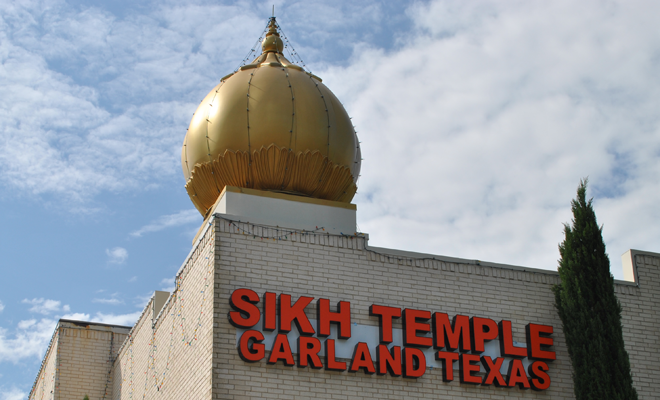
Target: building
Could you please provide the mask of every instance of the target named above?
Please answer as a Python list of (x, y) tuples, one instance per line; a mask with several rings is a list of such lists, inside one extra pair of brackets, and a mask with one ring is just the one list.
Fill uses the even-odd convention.
[[(274, 17), (262, 44), (263, 53), (222, 80), (201, 103), (192, 120), (182, 148), (182, 164), (190, 198), (205, 218), (190, 252), (176, 276), (174, 293), (156, 292), (133, 328), (60, 320), (29, 399), (135, 399), (386, 398), (399, 399), (446, 398), (573, 398), (571, 367), (550, 287), (560, 282), (557, 272), (485, 262), (371, 247), (367, 235), (355, 232), (356, 206), (350, 203), (357, 189), (361, 158), (357, 138), (344, 107), (320, 79), (285, 58)], [(624, 335), (639, 398), (654, 398), (660, 387), (655, 378), (660, 370), (660, 320), (657, 309), (660, 296), (660, 254), (631, 250), (624, 255), (625, 281), (616, 281), (615, 289), (623, 307)]]

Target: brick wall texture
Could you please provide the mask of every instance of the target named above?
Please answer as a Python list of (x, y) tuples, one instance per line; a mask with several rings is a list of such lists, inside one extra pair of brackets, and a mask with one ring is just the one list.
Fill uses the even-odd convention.
[[(216, 218), (213, 381), (213, 399), (403, 399), (441, 398), (464, 399), (573, 399), (571, 367), (551, 288), (559, 279), (557, 272), (417, 259), (377, 253), (365, 248), (366, 239), (296, 233), (283, 236), (282, 231), (229, 222)], [(440, 367), (429, 371), (419, 379), (340, 372), (285, 366), (280, 362), (271, 366), (264, 360), (253, 364), (240, 359), (236, 346), (236, 329), (228, 323), (229, 297), (236, 288), (250, 288), (261, 296), (266, 291), (292, 295), (292, 302), (301, 296), (328, 298), (333, 305), (340, 301), (351, 301), (352, 321), (359, 324), (378, 326), (378, 319), (368, 315), (369, 305), (375, 304), (442, 312), (512, 321), (514, 341), (526, 342), (524, 326), (530, 322), (554, 326), (554, 348), (558, 359), (549, 364), (552, 384), (547, 391), (537, 391), (462, 384), (457, 380), (444, 384)], [(635, 260), (639, 276), (639, 287), (625, 283), (617, 284), (615, 289), (623, 307), (624, 334), (633, 367), (634, 382), (641, 399), (657, 398), (660, 386), (655, 378), (659, 372), (659, 317), (657, 309), (660, 298), (660, 257), (636, 255)], [(310, 318), (316, 318), (315, 301), (305, 311)], [(394, 328), (402, 328), (400, 320), (395, 320)]]
[(58, 327), (53, 335), (48, 349), (45, 356), (39, 373), (29, 396), (29, 400), (34, 400), (53, 399), (56, 386), (56, 374), (58, 362), (58, 345), (60, 328)]
[[(91, 400), (110, 398), (117, 400), (142, 399), (424, 399), (573, 399), (571, 369), (560, 322), (553, 304), (552, 285), (560, 282), (556, 272), (495, 265), (470, 261), (410, 258), (402, 253), (370, 250), (364, 237), (346, 237), (298, 232), (294, 233), (215, 218), (195, 246), (176, 277), (176, 288), (155, 320), (151, 301), (124, 341), (116, 334), (113, 345), (118, 347), (111, 371), (109, 361), (111, 336), (106, 332), (60, 327), (47, 354), (29, 399), (81, 399), (87, 393)], [(261, 295), (266, 292), (291, 294), (293, 302), (301, 296), (351, 302), (352, 322), (363, 325), (378, 326), (378, 318), (369, 316), (369, 306), (373, 304), (425, 310), (512, 321), (514, 341), (526, 342), (524, 327), (529, 323), (552, 325), (557, 359), (549, 364), (552, 384), (547, 391), (539, 391), (461, 384), (457, 379), (444, 383), (441, 368), (429, 369), (418, 379), (321, 370), (267, 364), (265, 359), (251, 364), (240, 359), (236, 346), (236, 329), (228, 321), (230, 295), (237, 288), (249, 288)], [(641, 399), (657, 398), (660, 386), (655, 378), (660, 372), (660, 317), (657, 307), (660, 301), (660, 254), (636, 252), (633, 257), (639, 279), (639, 284), (617, 283), (615, 289), (623, 307), (624, 334), (632, 365), (634, 382)], [(315, 300), (305, 311), (310, 318), (316, 319)], [(401, 319), (394, 321), (394, 328), (401, 328)]]
[(660, 382), (658, 378), (660, 374), (660, 265), (660, 254), (637, 253), (633, 252), (634, 262), (637, 271), (639, 282), (639, 288), (618, 286), (619, 292), (617, 294), (622, 306), (622, 319), (625, 344), (630, 357), (634, 383), (640, 399), (657, 399), (660, 395)]
[(176, 277), (176, 289), (170, 296), (156, 320), (153, 319), (153, 298), (147, 306), (124, 343), (114, 364), (114, 379), (113, 399), (177, 399), (211, 399), (211, 360), (212, 356), (214, 253), (215, 249), (214, 230), (209, 229), (193, 250)]
[(82, 400), (86, 394), (90, 399), (110, 399), (112, 394), (112, 372), (113, 362), (122, 343), (127, 337), (127, 328), (93, 324), (68, 322), (63, 320), (59, 322), (52, 339), (40, 372), (30, 395), (29, 400), (46, 399), (62, 400), (67, 399)]

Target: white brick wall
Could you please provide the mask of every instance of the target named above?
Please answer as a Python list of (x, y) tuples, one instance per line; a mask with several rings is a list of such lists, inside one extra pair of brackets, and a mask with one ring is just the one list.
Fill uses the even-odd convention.
[(55, 391), (57, 383), (57, 374), (56, 374), (58, 362), (58, 345), (60, 328), (58, 327), (53, 334), (51, 341), (45, 356), (39, 373), (28, 398), (30, 400), (53, 399), (55, 398)]
[(60, 320), (55, 332), (41, 370), (30, 395), (30, 400), (43, 399), (82, 399), (86, 394), (92, 399), (111, 399), (112, 389), (112, 362), (116, 356), (121, 344), (127, 336), (128, 328), (98, 324)]
[(178, 287), (163, 308), (158, 318), (152, 326), (152, 299), (130, 333), (128, 339), (124, 342), (114, 366), (114, 379), (113, 399), (170, 399), (174, 400), (189, 399), (211, 399), (211, 383), (213, 279), (214, 242), (213, 229), (209, 229), (192, 252), (177, 276), (176, 280)]
[[(414, 255), (392, 250), (365, 248), (366, 239), (298, 233), (283, 235), (281, 230), (229, 224), (226, 220), (216, 219), (196, 245), (177, 276), (178, 289), (169, 299), (153, 326), (150, 302), (129, 335), (102, 330), (60, 322), (29, 399), (81, 399), (86, 393), (94, 400), (103, 398), (107, 384), (112, 390), (105, 398), (122, 399), (369, 399), (476, 398), (499, 399), (573, 399), (571, 370), (551, 287), (560, 281), (556, 272), (446, 258), (420, 259)], [(524, 326), (528, 323), (553, 325), (557, 360), (550, 364), (551, 388), (542, 392), (460, 384), (457, 377), (452, 383), (443, 383), (441, 369), (435, 367), (418, 380), (347, 372), (335, 372), (266, 364), (265, 360), (252, 364), (241, 361), (236, 348), (236, 329), (228, 323), (229, 296), (236, 288), (251, 288), (261, 295), (267, 291), (292, 295), (294, 301), (301, 296), (351, 302), (352, 323), (377, 326), (379, 320), (368, 315), (369, 305), (374, 304), (484, 317), (512, 321), (514, 341), (525, 342)], [(624, 334), (632, 365), (634, 381), (641, 399), (655, 398), (660, 386), (655, 378), (660, 372), (660, 316), (657, 309), (660, 297), (660, 254), (636, 252), (634, 256), (640, 284), (617, 283), (615, 288), (623, 309)], [(305, 310), (310, 318), (316, 318), (315, 301)], [(109, 376), (110, 341), (115, 361)], [(394, 328), (401, 328), (401, 319), (394, 321)], [(280, 235), (279, 239), (261, 239)]]
[[(538, 398), (573, 399), (570, 364), (551, 288), (559, 279), (557, 272), (493, 265), (480, 265), (438, 260), (421, 260), (409, 258), (393, 250), (394, 255), (380, 254), (365, 249), (365, 239), (320, 235), (293, 234), (279, 240), (259, 238), (279, 235), (275, 229), (264, 229), (239, 223), (239, 229), (221, 219), (216, 219), (216, 253), (213, 393), (214, 399), (307, 398), (347, 399), (486, 398)], [(412, 308), (512, 321), (515, 341), (525, 342), (524, 326), (528, 323), (552, 325), (555, 330), (554, 337), (557, 360), (550, 364), (551, 387), (542, 392), (460, 384), (457, 380), (444, 384), (440, 368), (432, 370), (417, 380), (346, 372), (335, 372), (266, 364), (265, 360), (252, 364), (241, 360), (235, 347), (236, 329), (228, 323), (229, 297), (233, 290), (242, 287), (252, 289), (261, 295), (266, 291), (291, 294), (294, 301), (300, 296), (329, 298), (332, 303), (342, 300), (351, 302), (353, 323), (376, 326), (379, 320), (368, 315), (368, 308), (373, 303), (404, 308)], [(660, 386), (652, 380), (658, 372), (658, 316), (656, 310), (660, 296), (659, 257), (637, 258), (641, 288), (627, 284), (617, 284), (617, 293), (623, 305), (626, 342), (630, 352), (636, 386), (642, 399), (655, 398)], [(313, 301), (306, 310), (310, 318), (315, 318), (316, 313)], [(401, 328), (400, 320), (396, 320), (394, 327)]]
[(622, 318), (624, 339), (630, 359), (634, 385), (638, 392), (640, 399), (657, 399), (660, 392), (660, 384), (658, 378), (660, 374), (660, 323), (660, 313), (658, 309), (660, 305), (660, 254), (633, 251), (633, 256), (639, 279), (639, 287), (627, 285), (617, 285), (617, 294), (622, 306)]

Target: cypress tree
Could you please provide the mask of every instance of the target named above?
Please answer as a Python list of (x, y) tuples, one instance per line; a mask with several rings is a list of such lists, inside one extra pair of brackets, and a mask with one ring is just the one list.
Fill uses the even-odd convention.
[(602, 227), (598, 226), (591, 199), (586, 201), (587, 179), (580, 182), (577, 192), (577, 198), (572, 201), (572, 226), (564, 224), (565, 239), (559, 246), (560, 256), (558, 268), (562, 284), (554, 286), (555, 304), (562, 323), (573, 371), (574, 393), (577, 400), (637, 400), (637, 393), (633, 386), (628, 355), (624, 347), (621, 319), (621, 306), (615, 295), (613, 277), (610, 272), (610, 264), (602, 237)]

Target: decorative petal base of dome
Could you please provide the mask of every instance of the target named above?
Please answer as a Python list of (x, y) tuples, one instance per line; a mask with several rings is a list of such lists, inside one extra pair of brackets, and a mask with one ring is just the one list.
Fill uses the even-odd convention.
[(227, 150), (215, 160), (200, 164), (196, 164), (185, 187), (195, 206), (204, 217), (216, 201), (225, 186), (233, 186), (283, 192), (322, 199), (350, 203), (357, 190), (353, 177), (348, 167), (334, 164), (318, 151), (296, 152), (272, 144), (253, 151), (251, 158), (248, 152)]

